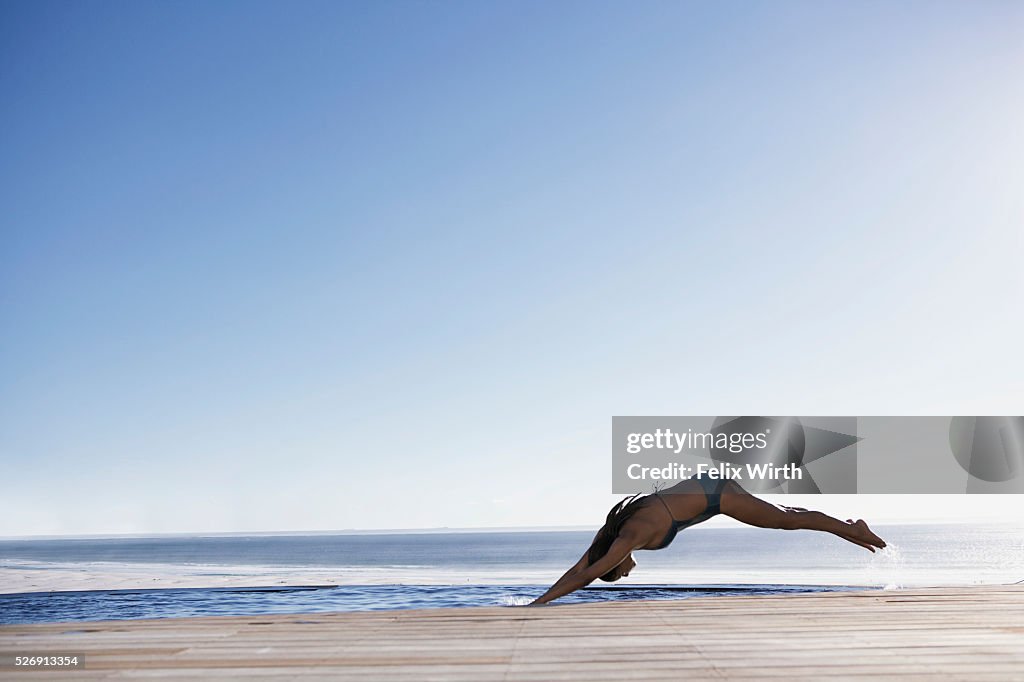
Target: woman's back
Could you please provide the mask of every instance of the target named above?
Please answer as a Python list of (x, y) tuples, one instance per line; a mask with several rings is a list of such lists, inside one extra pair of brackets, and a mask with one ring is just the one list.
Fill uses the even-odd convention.
[(648, 549), (660, 549), (669, 545), (679, 531), (713, 517), (721, 513), (720, 504), (722, 491), (729, 481), (728, 479), (715, 479), (705, 476), (697, 476), (681, 482), (664, 491), (657, 492), (650, 496), (659, 499), (671, 519), (671, 526), (658, 543)]

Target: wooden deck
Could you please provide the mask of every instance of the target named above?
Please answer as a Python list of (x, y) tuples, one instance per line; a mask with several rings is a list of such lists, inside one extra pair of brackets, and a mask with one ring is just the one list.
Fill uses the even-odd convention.
[(601, 603), (534, 608), (475, 608), (253, 617), (224, 617), (13, 626), (0, 627), (0, 652), (84, 652), (87, 669), (61, 672), (0, 672), (0, 679), (214, 679), (231, 678), (317, 680), (456, 680), (466, 682), (592, 680), (843, 679), (865, 681), (869, 679), (1024, 680), (1024, 587), (989, 586), (777, 596), (731, 596), (670, 601)]

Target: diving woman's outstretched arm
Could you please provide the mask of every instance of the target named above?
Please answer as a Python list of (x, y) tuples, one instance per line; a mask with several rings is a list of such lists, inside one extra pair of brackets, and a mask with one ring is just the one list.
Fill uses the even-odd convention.
[(612, 544), (607, 553), (593, 564), (587, 565), (587, 553), (540, 597), (535, 600), (531, 605), (538, 605), (547, 603), (584, 587), (614, 568), (624, 560), (633, 550), (638, 548), (631, 538), (619, 537)]

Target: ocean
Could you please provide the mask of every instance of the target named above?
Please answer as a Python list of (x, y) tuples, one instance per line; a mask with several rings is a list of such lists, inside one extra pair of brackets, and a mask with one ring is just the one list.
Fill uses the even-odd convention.
[[(398, 533), (17, 540), (0, 540), (0, 590), (0, 624), (214, 615), (245, 615), (488, 605), (520, 606), (540, 594), (583, 554), (592, 537), (592, 531)], [(875, 554), (824, 533), (746, 528), (690, 528), (665, 550), (634, 553), (638, 566), (629, 577), (613, 584), (598, 583), (558, 602), (636, 599), (674, 599), (723, 594), (767, 594), (859, 588), (895, 589), (933, 585), (1006, 584), (1024, 580), (1024, 526), (1011, 524), (876, 525), (875, 530), (890, 546)], [(149, 580), (183, 587), (144, 589)], [(132, 585), (130, 589), (91, 589), (111, 583)], [(66, 585), (54, 592), (52, 584)]]

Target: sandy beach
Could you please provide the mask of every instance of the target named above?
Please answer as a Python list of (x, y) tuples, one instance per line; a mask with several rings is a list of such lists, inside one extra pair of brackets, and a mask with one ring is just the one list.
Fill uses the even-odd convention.
[[(525, 608), (475, 608), (253, 617), (221, 617), (10, 626), (0, 627), (0, 652), (74, 652), (85, 655), (84, 670), (32, 673), (32, 679), (222, 679), (241, 678), (323, 680), (565, 680), (794, 679), (798, 680), (892, 678), (977, 681), (1022, 679), (1024, 668), (1024, 586), (988, 586), (782, 596), (719, 597), (678, 601), (646, 601)], [(0, 670), (0, 679), (25, 679), (23, 671)]]

